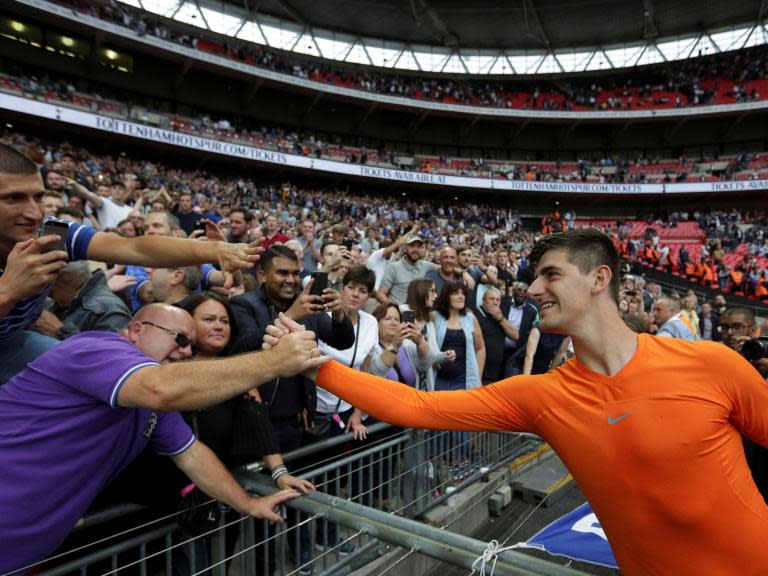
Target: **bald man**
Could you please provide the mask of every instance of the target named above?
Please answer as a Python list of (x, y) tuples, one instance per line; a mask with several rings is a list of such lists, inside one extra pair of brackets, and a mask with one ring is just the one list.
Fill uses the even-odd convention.
[(210, 449), (197, 440), (176, 410), (192, 411), (219, 403), (266, 381), (291, 376), (325, 361), (315, 343), (301, 334), (269, 351), (246, 354), (224, 360), (173, 363), (191, 357), (196, 327), (187, 311), (162, 304), (153, 304), (141, 309), (121, 333), (87, 332), (71, 337), (30, 363), (28, 367), (0, 388), (0, 518), (0, 574), (20, 570), (44, 559), (59, 546), (102, 489), (147, 446), (173, 458), (175, 464), (206, 493), (244, 514), (280, 522), (275, 510), (279, 504), (298, 495), (295, 491), (284, 491), (265, 498), (254, 498), (245, 493)]

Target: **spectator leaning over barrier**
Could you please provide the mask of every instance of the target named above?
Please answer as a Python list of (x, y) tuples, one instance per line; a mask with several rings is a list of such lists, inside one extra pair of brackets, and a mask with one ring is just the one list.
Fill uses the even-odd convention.
[(148, 445), (161, 454), (172, 456), (176, 465), (207, 494), (232, 506), (239, 512), (275, 522), (282, 520), (275, 510), (279, 504), (299, 494), (288, 490), (262, 499), (247, 495), (212, 452), (193, 435), (176, 410), (197, 410), (237, 396), (265, 380), (289, 376), (325, 361), (308, 333), (291, 339), (267, 353), (247, 354), (225, 360), (173, 363), (191, 357), (196, 327), (187, 311), (156, 303), (141, 310), (121, 334), (90, 332), (73, 336), (39, 358), (0, 389), (0, 459), (4, 464), (0, 482), (0, 542), (0, 574), (25, 568), (55, 551), (100, 491)]
[[(588, 499), (607, 537), (622, 573), (628, 576), (652, 574), (762, 574), (768, 561), (765, 536), (768, 531), (768, 508), (748, 472), (738, 431), (762, 445), (768, 444), (768, 386), (755, 369), (741, 356), (719, 343), (660, 338), (630, 331), (618, 312), (619, 256), (610, 238), (597, 231), (584, 229), (544, 236), (533, 248), (530, 259), (537, 275), (528, 293), (541, 307), (541, 330), (571, 336), (576, 356), (551, 373), (534, 376), (520, 376), (474, 390), (426, 393), (330, 362), (315, 375), (316, 383), (375, 417), (398, 426), (463, 431), (531, 431), (554, 446)], [(266, 345), (274, 344), (285, 331), (302, 329), (287, 322), (271, 330)]]
[(124, 264), (167, 266), (200, 264), (206, 262), (216, 262), (227, 273), (246, 267), (252, 267), (257, 259), (257, 248), (244, 244), (232, 245), (221, 242), (204, 242), (155, 237), (123, 238), (116, 234), (107, 234), (70, 222), (63, 250), (52, 250), (59, 237), (54, 235), (37, 238), (43, 218), (40, 202), (43, 192), (42, 181), (38, 167), (18, 150), (0, 143), (0, 274), (0, 383), (4, 382), (33, 359), (56, 344), (57, 340), (26, 330), (39, 318), (52, 282), (68, 260), (88, 259)]
[(678, 338), (691, 341), (696, 340), (696, 336), (693, 327), (681, 317), (680, 300), (666, 297), (657, 300), (654, 304), (653, 309), (655, 322), (658, 327), (656, 335), (662, 337)]

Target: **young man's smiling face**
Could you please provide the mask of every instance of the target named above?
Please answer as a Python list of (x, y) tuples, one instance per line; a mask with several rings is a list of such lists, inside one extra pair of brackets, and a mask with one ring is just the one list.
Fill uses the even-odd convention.
[(14, 244), (36, 237), (43, 218), (42, 199), (44, 191), (42, 179), (39, 174), (16, 174), (0, 173), (0, 251), (10, 252)]
[(592, 304), (592, 289), (595, 275), (594, 271), (583, 275), (578, 266), (568, 261), (567, 251), (559, 249), (553, 249), (545, 253), (541, 258), (536, 269), (537, 277), (528, 289), (528, 297), (536, 300), (540, 310), (540, 327), (542, 331), (558, 333), (569, 333), (589, 311)]

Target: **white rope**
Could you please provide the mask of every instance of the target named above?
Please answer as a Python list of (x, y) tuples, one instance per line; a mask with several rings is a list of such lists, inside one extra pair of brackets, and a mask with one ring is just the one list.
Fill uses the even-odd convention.
[[(501, 548), (497, 540), (493, 540), (488, 543), (481, 556), (474, 561), (471, 567), (473, 572), (471, 573), (479, 572), (479, 576), (493, 576), (497, 560), (499, 554), (505, 551), (517, 548), (520, 544), (515, 544)], [(489, 566), (490, 572), (486, 573), (487, 564)]]

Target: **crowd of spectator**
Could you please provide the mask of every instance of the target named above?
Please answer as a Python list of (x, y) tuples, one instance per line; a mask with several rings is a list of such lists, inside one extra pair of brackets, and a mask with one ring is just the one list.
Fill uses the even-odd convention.
[[(575, 213), (554, 211), (543, 219), (541, 230), (525, 229), (520, 213), (495, 206), (463, 202), (439, 203), (278, 185), (265, 185), (254, 180), (180, 169), (143, 159), (92, 153), (66, 143), (52, 144), (18, 134), (8, 134), (2, 141), (24, 151), (41, 169), (45, 193), (7, 178), (0, 182), (0, 217), (15, 219), (1, 222), (7, 262), (0, 280), (8, 282), (25, 277), (18, 261), (52, 238), (33, 239), (43, 215), (70, 223), (65, 247), (74, 262), (66, 263), (62, 252), (41, 253), (45, 273), (35, 289), (17, 291), (26, 298), (10, 302), (0, 325), (6, 356), (23, 352), (27, 358), (3, 358), (6, 385), (0, 388), (0, 411), (14, 427), (18, 394), (39, 383), (47, 368), (66, 363), (68, 377), (83, 379), (85, 392), (110, 399), (104, 406), (136, 409), (140, 422), (154, 410), (181, 410), (217, 458), (201, 454), (180, 422), (162, 418), (151, 425), (163, 433), (153, 447), (174, 457), (177, 467), (201, 489), (233, 505), (240, 512), (277, 520), (272, 508), (314, 486), (290, 474), (280, 454), (346, 430), (359, 442), (366, 441), (368, 424), (359, 410), (316, 386), (300, 373), (320, 352), (350, 366), (427, 390), (472, 389), (508, 376), (543, 373), (565, 361), (573, 352), (569, 337), (540, 332), (538, 305), (526, 295), (534, 276), (526, 256), (540, 235), (579, 225)], [(724, 313), (725, 297), (702, 303), (693, 291), (684, 295), (628, 274), (622, 280), (619, 308), (628, 325), (637, 331), (690, 339), (721, 339), (717, 316)], [(25, 560), (38, 560), (58, 544), (101, 487), (130, 464), (147, 442), (128, 447), (114, 467), (95, 477), (55, 529), (27, 517), (30, 525), (56, 534), (51, 538), (32, 538), (19, 547)], [(299, 334), (272, 354), (279, 368), (261, 367), (264, 383), (258, 390), (238, 375), (254, 363), (268, 327), (280, 315), (303, 323), (319, 337), (319, 349)], [(696, 220), (723, 246), (732, 247), (740, 224), (751, 222), (748, 241), (765, 241), (765, 214), (711, 213), (668, 215), (671, 224)], [(218, 460), (230, 465), (263, 456), (281, 492), (269, 499), (249, 499), (230, 483)], [(151, 466), (155, 496), (167, 482), (169, 505), (189, 480), (159, 473), (162, 466), (139, 459), (137, 466)], [(155, 366), (158, 381), (179, 380), (179, 388), (171, 398), (156, 399), (156, 387), (144, 379), (142, 366)], [(471, 460), (468, 439), (458, 439), (442, 457), (453, 470)], [(311, 531), (303, 529), (297, 567), (303, 575), (312, 573)], [(258, 447), (244, 440), (236, 424), (243, 419), (259, 423)], [(611, 233), (618, 246), (635, 245), (621, 222)], [(218, 491), (197, 463), (201, 457), (227, 488)], [(116, 380), (125, 369), (117, 389), (97, 381), (99, 373)], [(232, 383), (207, 393), (204, 385), (221, 380)], [(46, 377), (44, 387), (59, 391), (61, 380)], [(262, 251), (256, 268), (250, 265), (256, 242)], [(16, 227), (29, 237), (13, 243)], [(122, 334), (100, 339), (93, 330)], [(87, 359), (77, 355), (78, 345), (88, 347)], [(205, 545), (193, 561), (206, 562)], [(140, 365), (133, 346), (147, 355)], [(79, 442), (87, 428), (72, 429)], [(22, 412), (34, 416), (36, 408), (25, 405)], [(95, 463), (73, 459), (86, 470)], [(337, 543), (336, 532), (328, 531), (331, 546)], [(3, 201), (20, 206), (3, 211)], [(109, 357), (110, 368), (98, 364)], [(219, 356), (227, 361), (205, 363)]]
[(563, 82), (537, 81), (530, 83), (458, 79), (440, 77), (410, 76), (348, 68), (326, 61), (302, 59), (259, 45), (184, 31), (154, 15), (117, 3), (96, 4), (77, 0), (69, 0), (69, 4), (81, 11), (131, 28), (140, 36), (148, 34), (194, 48), (223, 55), (252, 65), (318, 82), (402, 97), (466, 105), (539, 110), (632, 110), (694, 106), (759, 100), (767, 97), (768, 53), (764, 47), (755, 47), (723, 54), (671, 62), (651, 67), (644, 71), (591, 79), (569, 79)]
[(221, 140), (234, 141), (293, 154), (347, 162), (461, 176), (550, 182), (574, 181), (596, 183), (629, 183), (684, 182), (766, 178), (765, 154), (742, 154), (720, 158), (702, 156), (697, 161), (682, 155), (675, 160), (664, 159), (658, 154), (643, 153), (630, 158), (611, 155), (585, 157), (572, 161), (533, 162), (525, 160), (503, 160), (480, 157), (471, 159), (446, 156), (417, 155), (408, 150), (398, 151), (398, 143), (379, 141), (375, 147), (368, 147), (359, 140), (349, 141), (339, 134), (326, 135), (325, 139), (310, 131), (267, 125), (245, 118), (216, 117), (204, 111), (176, 114), (159, 112), (170, 107), (156, 101), (123, 92), (119, 93), (107, 86), (100, 86), (86, 94), (77, 91), (73, 79), (53, 77), (41, 70), (38, 74), (23, 73), (0, 76), (0, 89), (20, 92), (38, 99), (60, 102), (99, 113), (157, 125), (163, 128)]

